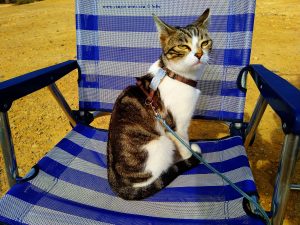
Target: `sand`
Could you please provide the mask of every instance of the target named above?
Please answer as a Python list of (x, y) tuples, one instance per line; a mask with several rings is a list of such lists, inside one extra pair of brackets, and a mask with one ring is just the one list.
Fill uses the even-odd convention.
[[(31, 4), (18, 6), (10, 5), (0, 5), (0, 80), (5, 80), (41, 68), (71, 59), (76, 59), (75, 20), (74, 12), (75, 8), (74, 1), (70, 0), (47, 0)], [(298, 0), (257, 0), (257, 7), (252, 50), (251, 63), (263, 64), (300, 89), (300, 38), (300, 5)], [(20, 175), (24, 175), (32, 166), (68, 132), (71, 128), (64, 115), (47, 89), (47, 87), (37, 92), (14, 102), (9, 114), (13, 137)], [(268, 107), (259, 128), (254, 145), (247, 149), (250, 162), (258, 188), (262, 204), (266, 209), (270, 209), (270, 203), (272, 196), (274, 181), (277, 170), (283, 136), (281, 129), (281, 123), (270, 107)], [(73, 109), (77, 109), (78, 98), (76, 81), (77, 77), (76, 71), (56, 82)], [(190, 133), (192, 137), (210, 138), (223, 136), (226, 131), (224, 125), (218, 124), (218, 133), (215, 129), (216, 125), (207, 126), (207, 123), (197, 121), (192, 124)], [(284, 224), (300, 224), (300, 193), (292, 191)], [(258, 94), (255, 86), (249, 78), (248, 92), (245, 119), (249, 119)], [(2, 155), (0, 154), (0, 197), (8, 190), (4, 169)], [(108, 115), (92, 124), (107, 128)], [(300, 182), (300, 169), (298, 165), (293, 182)]]

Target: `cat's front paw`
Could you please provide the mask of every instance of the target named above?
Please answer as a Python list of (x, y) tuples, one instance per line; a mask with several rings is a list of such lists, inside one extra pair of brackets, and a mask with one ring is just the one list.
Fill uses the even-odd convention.
[(199, 153), (201, 153), (202, 152), (200, 146), (197, 144), (191, 144), (191, 148), (194, 152)]

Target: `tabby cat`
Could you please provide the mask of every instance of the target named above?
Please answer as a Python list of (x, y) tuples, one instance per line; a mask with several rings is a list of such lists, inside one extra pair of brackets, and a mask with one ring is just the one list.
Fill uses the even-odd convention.
[[(179, 136), (189, 143), (188, 129), (200, 91), (194, 87), (201, 68), (209, 59), (208, 55), (212, 47), (212, 41), (208, 35), (209, 9), (207, 9), (195, 22), (185, 27), (174, 27), (167, 24), (154, 15), (154, 19), (157, 28), (163, 53), (158, 61), (151, 66), (147, 74), (137, 79), (139, 85), (127, 87), (117, 99), (112, 113), (109, 130), (108, 150), (108, 180), (114, 192), (123, 199), (136, 200), (151, 196), (165, 187), (179, 175), (198, 164), (198, 160), (180, 143), (172, 136), (164, 128), (154, 117), (156, 110), (175, 131)], [(167, 75), (162, 78), (155, 93), (150, 87), (153, 78), (163, 70)], [(190, 145), (194, 151), (200, 153), (201, 151), (197, 144)]]

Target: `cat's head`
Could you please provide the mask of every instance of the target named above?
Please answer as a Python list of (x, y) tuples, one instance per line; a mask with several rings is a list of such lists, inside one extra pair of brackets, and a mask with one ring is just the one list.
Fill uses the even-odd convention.
[(163, 53), (162, 56), (164, 62), (169, 69), (181, 75), (191, 78), (197, 73), (203, 64), (207, 64), (209, 59), (209, 54), (212, 48), (212, 41), (208, 33), (209, 18), (210, 10), (206, 9), (202, 15), (194, 22), (190, 24), (185, 27), (174, 27), (164, 22), (156, 16), (154, 16), (154, 20), (159, 34), (160, 41)]

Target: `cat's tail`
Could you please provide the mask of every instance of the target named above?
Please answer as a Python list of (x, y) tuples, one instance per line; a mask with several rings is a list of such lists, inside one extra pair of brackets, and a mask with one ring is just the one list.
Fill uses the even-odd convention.
[(166, 171), (157, 179), (152, 183), (144, 187), (137, 187), (127, 186), (116, 189), (116, 194), (117, 192), (118, 196), (126, 200), (139, 200), (144, 199), (156, 193), (167, 186), (168, 185), (178, 176), (188, 170), (198, 165), (199, 161), (196, 157), (192, 156), (191, 157), (185, 160), (177, 162), (177, 163), (172, 166)]

